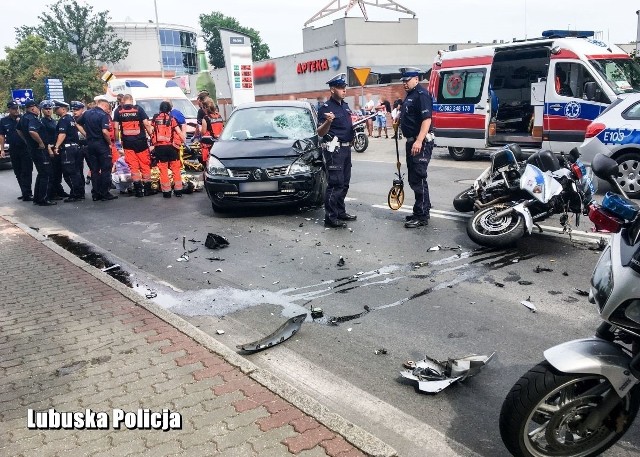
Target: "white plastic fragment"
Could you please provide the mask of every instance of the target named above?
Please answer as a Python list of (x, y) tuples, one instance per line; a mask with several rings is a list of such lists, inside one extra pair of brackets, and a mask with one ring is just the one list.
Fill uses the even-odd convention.
[(217, 329), (219, 330), (216, 330), (216, 333), (219, 335), (221, 335), (225, 333), (225, 331), (221, 329)]
[(520, 303), (529, 309), (532, 311), (530, 312), (536, 312), (537, 310), (536, 306), (528, 300), (524, 300)]

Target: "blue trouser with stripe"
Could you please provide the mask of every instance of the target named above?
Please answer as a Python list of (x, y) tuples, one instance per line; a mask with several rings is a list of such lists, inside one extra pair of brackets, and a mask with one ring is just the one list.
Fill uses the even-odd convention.
[(42, 203), (50, 200), (51, 196), (53, 168), (51, 160), (47, 148), (35, 148), (30, 150), (33, 163), (37, 171), (37, 176), (35, 181), (33, 198), (35, 203)]
[(323, 153), (327, 176), (327, 189), (325, 195), (325, 220), (329, 220), (335, 222), (338, 218), (346, 213), (345, 206), (345, 198), (348, 192), (351, 175), (351, 150), (350, 146), (338, 147), (334, 152), (324, 151)]
[(427, 169), (432, 156), (433, 142), (423, 141), (422, 149), (418, 155), (411, 155), (411, 147), (415, 141), (406, 141), (406, 156), (408, 172), (408, 182), (415, 195), (415, 202), (413, 208), (414, 219), (421, 220), (428, 220), (431, 206), (427, 179), (428, 173)]

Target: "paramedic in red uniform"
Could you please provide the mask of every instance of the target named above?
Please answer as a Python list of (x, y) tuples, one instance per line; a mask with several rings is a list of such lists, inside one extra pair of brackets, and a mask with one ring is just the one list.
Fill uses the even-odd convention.
[(133, 97), (129, 94), (125, 94), (122, 99), (122, 104), (115, 109), (114, 119), (116, 134), (120, 138), (125, 155), (125, 160), (131, 171), (135, 197), (141, 197), (152, 194), (151, 183), (151, 157), (148, 145), (146, 133), (152, 134), (152, 129), (147, 115), (141, 107), (133, 104)]
[(152, 142), (154, 149), (154, 155), (158, 161), (158, 166), (160, 174), (160, 186), (164, 198), (171, 198), (171, 181), (168, 174), (169, 168), (173, 176), (173, 187), (175, 197), (182, 197), (181, 161), (179, 155), (179, 147), (185, 140), (183, 132), (175, 118), (170, 114), (171, 110), (171, 103), (164, 101), (160, 103), (159, 113), (154, 115), (151, 123), (153, 127)]
[[(202, 136), (210, 136), (216, 139), (220, 137), (223, 129), (223, 120), (219, 113), (218, 108), (211, 98), (206, 98), (202, 104), (202, 108), (205, 112), (205, 115), (202, 121), (201, 131)], [(202, 149), (202, 160), (206, 167), (206, 165), (211, 145), (202, 144), (201, 151)]]

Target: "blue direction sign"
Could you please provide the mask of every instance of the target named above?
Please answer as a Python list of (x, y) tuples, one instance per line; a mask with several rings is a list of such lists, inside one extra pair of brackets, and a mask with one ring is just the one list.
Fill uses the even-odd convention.
[(22, 105), (23, 105), (28, 101), (33, 100), (33, 93), (32, 89), (14, 89), (16, 90), (12, 90), (12, 99), (18, 103)]
[(64, 100), (63, 87), (62, 80), (57, 78), (45, 78), (45, 87), (47, 95), (47, 99), (54, 100)]

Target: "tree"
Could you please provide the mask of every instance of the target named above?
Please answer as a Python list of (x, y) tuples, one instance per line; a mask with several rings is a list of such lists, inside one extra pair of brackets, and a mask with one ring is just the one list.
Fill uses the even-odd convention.
[(254, 61), (266, 60), (270, 58), (269, 54), (270, 50), (268, 45), (262, 42), (259, 32), (254, 29), (241, 26), (235, 18), (225, 16), (217, 11), (210, 14), (200, 14), (199, 20), (205, 42), (210, 64), (215, 68), (221, 68), (225, 67), (224, 56), (219, 30), (221, 28), (233, 30), (251, 37), (252, 57)]
[(69, 49), (71, 53), (75, 54), (80, 63), (85, 64), (96, 61), (107, 63), (115, 63), (127, 57), (130, 43), (117, 37), (114, 33), (112, 27), (107, 24), (108, 17), (108, 11), (100, 11), (93, 15), (93, 7), (88, 5), (81, 5), (75, 0), (59, 0), (38, 16), (40, 25), (35, 27), (23, 26), (16, 28), (17, 39), (22, 40), (31, 35), (38, 35), (46, 41), (47, 49), (51, 51), (57, 51)]
[(63, 82), (64, 93), (67, 100), (92, 100), (94, 95), (104, 92), (104, 84), (101, 79), (97, 67), (91, 63), (87, 64), (80, 62), (76, 55), (65, 49), (54, 51), (48, 51), (44, 40), (38, 35), (28, 35), (18, 42), (15, 48), (5, 48), (6, 58), (0, 61), (0, 93), (4, 100), (10, 100), (10, 89), (27, 88), (33, 89), (35, 100), (42, 100), (46, 95), (44, 78), (60, 78)]

